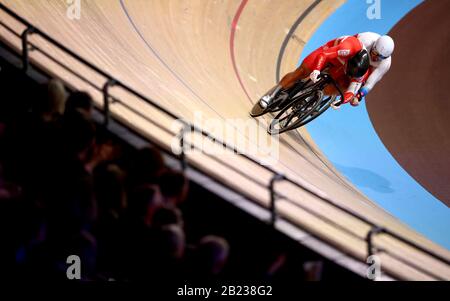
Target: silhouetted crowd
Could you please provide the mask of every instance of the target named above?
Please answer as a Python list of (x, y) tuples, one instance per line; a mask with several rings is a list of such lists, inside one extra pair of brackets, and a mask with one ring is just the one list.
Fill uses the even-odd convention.
[(78, 255), (81, 261), (82, 280), (135, 280), (175, 278), (219, 278), (228, 258), (229, 244), (224, 238), (212, 235), (205, 236), (191, 246), (186, 244), (183, 216), (179, 208), (188, 196), (189, 183), (183, 173), (167, 168), (161, 153), (154, 148), (148, 147), (138, 150), (132, 157), (124, 155), (123, 147), (112, 140), (109, 133), (95, 124), (92, 117), (93, 103), (89, 94), (82, 92), (67, 93), (63, 85), (58, 80), (51, 80), (45, 88), (47, 97), (36, 97), (31, 110), (0, 125), (0, 219), (2, 235), (2, 259), (4, 271), (10, 271), (12, 277), (50, 279), (66, 279), (67, 259), (69, 255)]

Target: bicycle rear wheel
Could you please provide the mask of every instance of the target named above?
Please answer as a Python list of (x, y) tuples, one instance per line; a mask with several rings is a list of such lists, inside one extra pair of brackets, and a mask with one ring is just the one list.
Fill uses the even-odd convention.
[(323, 92), (319, 90), (314, 90), (316, 91), (311, 91), (304, 94), (300, 94), (281, 110), (272, 121), (269, 126), (268, 131), (270, 135), (280, 134), (287, 131), (292, 130), (299, 127), (303, 125), (304, 119), (316, 110), (322, 104), (323, 96)]

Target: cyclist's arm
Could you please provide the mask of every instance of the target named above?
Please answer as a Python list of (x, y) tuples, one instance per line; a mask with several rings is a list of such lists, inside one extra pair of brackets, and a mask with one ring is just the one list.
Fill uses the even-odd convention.
[[(355, 97), (357, 97), (359, 91), (364, 84), (369, 76), (369, 71), (367, 71), (362, 77), (358, 78), (352, 78), (349, 86), (344, 94), (344, 99), (343, 103), (346, 103), (350, 101)], [(354, 107), (360, 103), (355, 104), (352, 102), (351, 103)]]
[(380, 65), (373, 69), (364, 86), (368, 94), (372, 89), (378, 83), (389, 70), (391, 65), (391, 58), (387, 58), (380, 63)]

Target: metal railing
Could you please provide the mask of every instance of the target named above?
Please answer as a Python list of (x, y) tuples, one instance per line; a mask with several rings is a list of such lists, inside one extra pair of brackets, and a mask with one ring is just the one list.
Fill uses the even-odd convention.
[[(185, 140), (186, 133), (195, 132), (233, 152), (272, 174), (269, 184), (263, 183), (249, 176), (231, 164), (209, 154), (205, 155), (253, 182), (268, 191), (270, 198), (270, 209), (271, 214), (270, 223), (274, 226), (277, 218), (276, 201), (279, 197), (289, 202), (315, 216), (359, 239), (364, 240), (367, 244), (367, 257), (371, 256), (377, 251), (387, 253), (399, 260), (436, 279), (443, 280), (440, 276), (434, 274), (411, 262), (399, 257), (385, 249), (377, 249), (373, 243), (373, 236), (380, 234), (387, 235), (441, 262), (450, 265), (450, 260), (386, 228), (376, 224), (354, 211), (343, 207), (319, 191), (304, 183), (300, 183), (259, 162), (248, 155), (242, 153), (235, 147), (231, 146), (200, 128), (184, 120), (175, 114), (169, 111), (151, 99), (143, 95), (132, 88), (83, 58), (28, 22), (3, 4), (0, 2), (0, 9), (24, 25), (26, 29), (20, 34), (0, 20), (0, 25), (20, 39), (22, 43), (22, 67), (24, 72), (28, 71), (30, 63), (29, 56), (29, 46), (32, 46), (34, 51), (38, 51), (53, 62), (102, 93), (103, 97), (104, 126), (108, 126), (111, 116), (109, 108), (111, 99), (117, 102), (167, 133), (174, 135), (179, 139), (181, 153), (178, 158), (184, 171), (189, 164), (186, 158), (185, 148), (189, 147), (199, 151), (199, 147)], [(287, 182), (315, 196), (322, 201), (370, 226), (370, 230), (365, 237), (361, 237), (338, 224), (330, 218), (320, 214), (298, 203), (275, 191), (275, 184), (282, 181)], [(132, 95), (145, 102), (162, 113), (173, 119), (183, 123), (182, 129), (177, 133), (173, 133), (166, 128), (156, 123), (145, 115), (118, 99), (112, 97), (109, 93), (109, 87), (120, 87)], [(82, 64), (105, 78), (105, 83), (100, 87), (53, 57), (36, 45), (29, 41), (29, 35), (38, 35), (45, 40)], [(237, 193), (248, 199), (252, 198), (234, 189)]]

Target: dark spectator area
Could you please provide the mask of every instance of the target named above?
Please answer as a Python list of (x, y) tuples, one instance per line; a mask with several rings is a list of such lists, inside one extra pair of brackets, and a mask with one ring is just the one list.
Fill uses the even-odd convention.
[(81, 257), (83, 280), (108, 280), (129, 281), (157, 279), (254, 279), (303, 281), (308, 280), (361, 279), (357, 276), (327, 260), (217, 196), (192, 182), (181, 172), (168, 167), (162, 152), (150, 144), (142, 149), (136, 149), (125, 141), (95, 122), (92, 116), (95, 109), (90, 95), (82, 91), (70, 91), (56, 78), (40, 84), (23, 74), (20, 70), (0, 59), (0, 263), (3, 277), (28, 279), (66, 279), (67, 258), (70, 254)]

